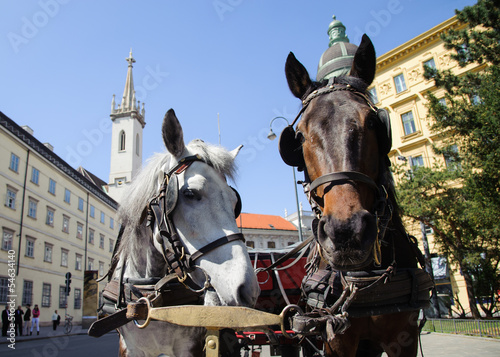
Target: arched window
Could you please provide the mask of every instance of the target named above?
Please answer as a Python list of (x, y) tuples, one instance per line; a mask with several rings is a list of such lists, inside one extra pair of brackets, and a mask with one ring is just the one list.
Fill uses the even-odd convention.
[(122, 130), (119, 135), (119, 151), (124, 151), (125, 149), (125, 142), (126, 136), (124, 131)]
[(136, 136), (136, 155), (139, 156), (140, 156), (140, 138), (138, 133)]

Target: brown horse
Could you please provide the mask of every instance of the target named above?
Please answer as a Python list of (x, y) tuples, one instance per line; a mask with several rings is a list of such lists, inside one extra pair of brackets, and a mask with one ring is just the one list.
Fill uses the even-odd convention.
[[(384, 351), (390, 356), (416, 356), (419, 338), (418, 319), (419, 310), (428, 300), (429, 277), (424, 277), (425, 283), (415, 278), (415, 272), (426, 274), (417, 268), (417, 260), (421, 255), (415, 243), (406, 232), (400, 217), (387, 155), (391, 147), (390, 121), (387, 112), (374, 107), (366, 90), (375, 77), (376, 59), (373, 43), (365, 34), (354, 58), (350, 75), (331, 79), (320, 83), (311, 81), (308, 72), (292, 53), (288, 56), (285, 69), (288, 83), (293, 95), (302, 100), (303, 108), (291, 126), (285, 128), (280, 139), (280, 152), (285, 163), (305, 171), (305, 190), (318, 217), (314, 229), (319, 250), (318, 260), (325, 262), (336, 272), (337, 279), (330, 279), (329, 284), (333, 291), (340, 286), (341, 293), (349, 284), (349, 277), (372, 277), (369, 286), (359, 284), (358, 294), (347, 310), (350, 327), (343, 333), (330, 334), (325, 350), (327, 356), (380, 356)], [(395, 299), (384, 299), (384, 295), (398, 295), (398, 289), (404, 290), (411, 285), (409, 293)], [(403, 285), (393, 286), (387, 282), (396, 275)], [(302, 116), (295, 131), (292, 125)], [(351, 289), (357, 284), (350, 284)], [(322, 269), (316, 265), (315, 270)]]

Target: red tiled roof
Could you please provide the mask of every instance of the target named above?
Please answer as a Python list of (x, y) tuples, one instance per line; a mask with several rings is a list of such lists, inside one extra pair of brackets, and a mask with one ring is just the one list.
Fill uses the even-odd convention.
[(297, 231), (297, 227), (296, 227), (290, 222), (283, 218), (279, 216), (247, 213), (241, 213), (236, 221), (239, 228), (260, 229)]

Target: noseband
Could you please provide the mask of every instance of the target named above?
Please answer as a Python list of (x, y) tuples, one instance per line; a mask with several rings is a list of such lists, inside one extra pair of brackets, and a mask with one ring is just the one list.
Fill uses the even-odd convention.
[[(231, 234), (220, 238), (204, 246), (192, 254), (189, 254), (180, 239), (173, 221), (173, 213), (177, 204), (179, 188), (177, 176), (187, 170), (191, 164), (197, 161), (206, 163), (198, 154), (181, 159), (165, 176), (158, 195), (151, 199), (148, 205), (147, 221), (146, 225), (151, 228), (153, 236), (155, 223), (158, 228), (159, 233), (156, 237), (157, 241), (162, 247), (162, 254), (167, 264), (167, 275), (175, 273), (180, 281), (184, 283), (188, 276), (195, 268), (194, 262), (206, 254), (228, 243), (239, 240), (245, 242), (243, 234), (239, 233)], [(236, 190), (231, 187), (236, 194), (238, 199), (235, 210), (235, 218), (240, 215), (241, 207), (241, 202), (240, 197)], [(208, 277), (205, 286), (201, 290), (207, 289)]]

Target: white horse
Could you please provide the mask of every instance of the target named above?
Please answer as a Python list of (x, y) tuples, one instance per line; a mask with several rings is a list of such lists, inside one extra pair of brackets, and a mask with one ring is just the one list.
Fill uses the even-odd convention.
[[(151, 198), (157, 195), (165, 174), (178, 164), (182, 158), (199, 155), (200, 161), (195, 161), (181, 173), (177, 174), (178, 188), (172, 222), (187, 254), (192, 254), (208, 244), (226, 236), (230, 236), (239, 232), (235, 219), (235, 207), (240, 199), (226, 181), (226, 177), (232, 178), (235, 170), (234, 160), (241, 146), (230, 152), (221, 147), (208, 144), (196, 139), (185, 146), (182, 128), (172, 108), (166, 113), (162, 128), (163, 140), (169, 153), (157, 154), (150, 159), (148, 164), (134, 180), (118, 212), (119, 221), (126, 228), (118, 251), (119, 263), (113, 277), (119, 277), (123, 270), (123, 279), (135, 279), (161, 277), (165, 275), (167, 269), (157, 228), (153, 234), (141, 214)], [(244, 243), (241, 239), (227, 242), (204, 254), (193, 263), (197, 266), (189, 275), (193, 282), (201, 287), (209, 285), (202, 296), (204, 305), (224, 305), (253, 307), (259, 294), (259, 287)], [(205, 328), (184, 327), (153, 320), (146, 328), (140, 329), (130, 322), (119, 328), (120, 340), (120, 355), (125, 356), (157, 356), (162, 354), (172, 357), (202, 356), (205, 333)]]

